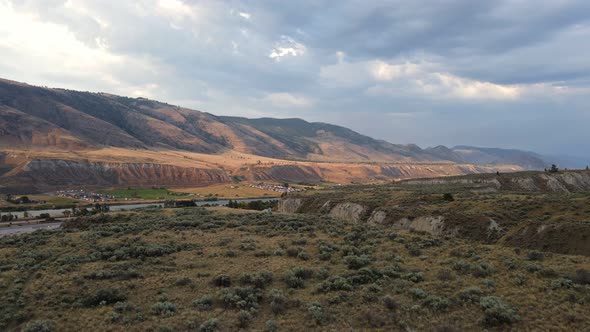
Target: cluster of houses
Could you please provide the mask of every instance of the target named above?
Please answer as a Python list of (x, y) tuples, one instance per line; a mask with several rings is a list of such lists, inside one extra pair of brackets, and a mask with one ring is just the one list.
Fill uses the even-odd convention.
[(298, 189), (289, 187), (284, 185), (268, 184), (260, 183), (258, 184), (250, 184), (248, 185), (249, 187), (272, 191), (283, 193), (288, 193), (302, 191), (302, 189)]
[(58, 196), (70, 198), (92, 202), (106, 202), (116, 200), (115, 196), (92, 192), (88, 192), (83, 190), (63, 190), (53, 193)]

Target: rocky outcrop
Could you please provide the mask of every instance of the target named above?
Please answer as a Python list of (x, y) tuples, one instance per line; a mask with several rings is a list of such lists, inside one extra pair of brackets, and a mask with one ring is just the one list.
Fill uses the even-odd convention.
[(377, 210), (376, 208), (371, 214), (368, 220), (366, 221), (370, 224), (382, 224), (385, 222), (387, 215), (385, 211)]
[(367, 207), (359, 204), (346, 202), (347, 203), (340, 203), (334, 206), (330, 211), (329, 215), (335, 218), (348, 220), (357, 222), (361, 220), (362, 217), (367, 210)]
[(419, 179), (404, 181), (403, 184), (414, 185), (438, 185), (443, 184), (466, 185), (471, 186), (474, 190), (503, 191), (564, 193), (590, 191), (590, 171), (565, 171), (556, 173), (540, 172), (529, 172), (497, 175), (493, 174), (485, 174), (466, 177), (432, 178), (434, 179)]
[(286, 199), (281, 199), (278, 203), (277, 207), (277, 211), (283, 213), (296, 213), (301, 206), (302, 204), (302, 199), (298, 198), (284, 198)]
[(399, 229), (411, 230), (425, 232), (429, 233), (433, 235), (442, 235), (445, 227), (444, 220), (444, 216), (421, 216), (423, 217), (411, 218), (403, 218), (393, 223), (393, 227)]

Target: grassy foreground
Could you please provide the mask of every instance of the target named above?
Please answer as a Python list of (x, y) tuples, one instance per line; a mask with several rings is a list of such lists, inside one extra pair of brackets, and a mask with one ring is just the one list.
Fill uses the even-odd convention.
[(420, 233), (395, 232), (385, 226), (360, 224), (335, 220), (325, 216), (252, 213), (228, 214), (197, 208), (156, 210), (89, 217), (70, 222), (61, 231), (44, 231), (0, 240), (0, 330), (49, 331), (223, 331), (243, 329), (264, 331), (319, 330), (363, 330), (367, 329), (436, 331), (495, 330), (543, 330), (566, 331), (590, 329), (590, 258), (537, 252), (493, 245), (485, 245), (454, 238), (436, 238)]

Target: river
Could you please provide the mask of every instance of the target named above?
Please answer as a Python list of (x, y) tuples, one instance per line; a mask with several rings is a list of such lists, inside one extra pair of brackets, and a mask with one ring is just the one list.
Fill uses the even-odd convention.
[[(34, 210), (10, 212), (6, 212), (0, 211), (0, 213), (5, 214), (10, 213), (15, 216), (19, 219), (23, 219), (25, 212), (28, 213), (28, 218), (32, 218), (40, 216), (42, 214), (48, 213), (52, 217), (62, 217), (64, 211), (69, 210), (71, 211), (71, 209), (48, 209), (44, 210)], [(141, 203), (139, 204), (115, 205), (109, 205), (110, 211), (112, 212), (117, 211), (121, 211), (139, 209), (149, 207), (163, 207), (163, 203)], [(219, 200), (215, 201), (197, 201), (195, 202), (197, 206), (212, 205), (224, 205), (228, 204), (229, 200)], [(278, 200), (278, 198), (253, 198), (249, 199), (236, 199), (232, 201), (242, 202), (261, 201), (265, 202)]]

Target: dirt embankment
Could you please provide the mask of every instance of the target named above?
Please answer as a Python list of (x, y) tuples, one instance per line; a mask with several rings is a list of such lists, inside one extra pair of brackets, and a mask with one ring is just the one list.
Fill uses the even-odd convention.
[(590, 221), (586, 222), (571, 222), (549, 223), (527, 223), (516, 229), (501, 239), (500, 243), (508, 245), (554, 252), (564, 254), (581, 254), (590, 256)]
[(544, 172), (531, 172), (524, 174), (480, 175), (469, 177), (458, 177), (427, 179), (420, 179), (404, 181), (404, 184), (413, 185), (471, 185), (480, 190), (497, 191), (536, 192), (568, 193), (577, 192), (590, 191), (590, 171), (563, 171), (558, 173)]
[[(590, 256), (590, 221), (585, 217), (590, 211), (584, 207), (588, 200), (582, 200), (580, 195), (558, 195), (554, 193), (537, 195), (516, 195), (512, 193), (486, 194), (481, 197), (475, 193), (453, 202), (439, 203), (443, 199), (441, 194), (429, 195), (420, 194), (403, 196), (394, 204), (388, 198), (381, 200), (376, 199), (385, 196), (386, 189), (376, 187), (374, 196), (370, 199), (354, 192), (341, 193), (337, 192), (319, 193), (311, 195), (288, 196), (279, 201), (278, 212), (330, 215), (335, 218), (355, 222), (390, 226), (392, 230), (405, 230), (428, 233), (435, 236), (456, 237), (489, 244), (496, 244), (566, 254)], [(430, 206), (429, 197), (438, 196), (439, 202), (432, 202), (435, 206)], [(479, 204), (487, 204), (491, 203), (482, 209)], [(404, 195), (395, 191), (392, 195)]]
[(28, 191), (38, 191), (49, 190), (71, 186), (153, 186), (169, 186), (192, 185), (199, 186), (232, 181), (230, 177), (222, 170), (148, 163), (115, 163), (43, 159), (41, 160), (31, 160), (3, 175), (1, 180), (5, 185), (5, 190)]

